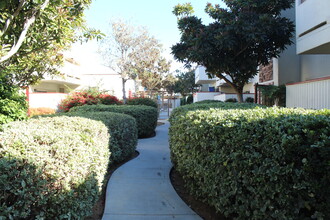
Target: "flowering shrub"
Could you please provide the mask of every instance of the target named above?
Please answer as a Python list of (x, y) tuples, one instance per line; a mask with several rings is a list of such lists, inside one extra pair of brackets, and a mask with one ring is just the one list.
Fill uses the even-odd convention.
[(61, 111), (68, 112), (72, 107), (86, 105), (107, 104), (105, 105), (121, 104), (121, 102), (114, 96), (104, 93), (99, 93), (91, 92), (88, 90), (85, 90), (81, 91), (76, 91), (71, 93), (64, 99), (63, 99), (59, 105), (59, 110)]
[(99, 100), (101, 104), (109, 105), (118, 104), (116, 105), (121, 104), (123, 103), (120, 101), (119, 100), (117, 97), (107, 94), (99, 94), (97, 97)]

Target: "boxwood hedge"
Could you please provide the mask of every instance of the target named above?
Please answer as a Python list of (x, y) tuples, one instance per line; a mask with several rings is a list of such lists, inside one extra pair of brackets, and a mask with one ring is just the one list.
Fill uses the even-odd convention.
[(298, 109), (261, 108), (253, 109), (227, 109), (206, 108), (204, 105), (203, 110), (196, 110), (178, 109), (170, 119), (170, 144), (172, 160), (178, 170), (183, 176), (191, 193), (205, 201), (227, 216), (238, 219), (330, 219), (330, 110), (317, 111)]
[(181, 106), (173, 110), (170, 117), (170, 120), (175, 120), (179, 115), (179, 117), (190, 111), (199, 110), (219, 109), (227, 110), (225, 109), (246, 109), (261, 108), (265, 108), (265, 106), (249, 103), (226, 103), (217, 101), (213, 101), (207, 102), (210, 100), (208, 100), (204, 102), (203, 101), (194, 103), (192, 104)]
[(70, 112), (113, 112), (126, 114), (131, 116), (135, 118), (136, 120), (138, 132), (138, 137), (141, 138), (149, 137), (155, 134), (155, 129), (157, 125), (158, 113), (157, 109), (153, 107), (141, 105), (126, 105), (118, 106), (112, 105), (114, 106), (102, 105), (85, 105), (83, 106), (75, 107), (70, 110)]
[(127, 103), (125, 104), (130, 105), (144, 105), (153, 107), (158, 108), (158, 106), (157, 102), (150, 98), (142, 98), (138, 97), (140, 98), (133, 98), (127, 99)]
[(91, 214), (92, 208), (98, 197), (103, 183), (103, 179), (107, 169), (109, 158), (108, 142), (109, 138), (107, 128), (100, 122), (78, 117), (47, 117), (25, 121), (15, 122), (4, 125), (5, 129), (0, 135), (0, 219), (80, 219)]
[(103, 122), (107, 127), (109, 131), (110, 137), (109, 143), (109, 147), (111, 154), (111, 162), (120, 162), (126, 159), (134, 153), (136, 149), (138, 135), (137, 137), (137, 131), (136, 120), (131, 116), (125, 114), (109, 112), (70, 112), (65, 115), (72, 116), (76, 116), (83, 117)]

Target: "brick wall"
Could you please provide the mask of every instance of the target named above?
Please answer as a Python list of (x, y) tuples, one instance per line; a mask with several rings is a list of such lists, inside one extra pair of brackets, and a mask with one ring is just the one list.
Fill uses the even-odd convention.
[(270, 64), (266, 66), (260, 66), (259, 73), (259, 82), (264, 82), (268, 81), (273, 80), (273, 61), (270, 61)]

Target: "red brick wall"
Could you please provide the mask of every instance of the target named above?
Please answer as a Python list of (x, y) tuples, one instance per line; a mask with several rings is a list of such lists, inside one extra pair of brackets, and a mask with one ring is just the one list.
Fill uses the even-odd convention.
[(266, 66), (260, 66), (259, 73), (259, 82), (264, 82), (268, 81), (273, 80), (273, 61), (270, 61), (270, 64)]

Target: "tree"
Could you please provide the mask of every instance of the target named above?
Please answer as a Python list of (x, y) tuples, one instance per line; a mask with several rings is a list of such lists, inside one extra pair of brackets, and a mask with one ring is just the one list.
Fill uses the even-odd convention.
[(143, 28), (136, 28), (120, 20), (112, 23), (112, 34), (102, 41), (100, 51), (103, 56), (106, 65), (112, 69), (121, 76), (122, 80), (123, 94), (123, 99), (126, 104), (126, 92), (125, 85), (128, 79), (136, 80), (137, 79), (141, 80), (143, 86), (147, 88), (151, 93), (154, 89), (158, 88), (161, 83), (163, 73), (169, 70), (169, 64), (165, 59), (161, 57), (161, 46), (157, 40), (153, 37)]
[[(199, 65), (205, 66), (210, 77), (216, 76), (225, 81), (234, 89), (237, 94), (239, 102), (243, 101), (242, 94), (244, 85), (253, 77), (257, 74), (258, 66), (268, 64), (270, 59), (277, 57), (286, 47), (292, 43), (291, 38), (293, 37), (294, 23), (286, 18), (281, 17), (281, 12), (291, 7), (295, 0), (273, 0), (269, 1), (251, 0), (224, 0), (228, 8), (222, 8), (218, 5), (207, 4), (205, 11), (215, 21), (207, 25), (202, 24), (201, 19), (191, 15), (189, 5), (180, 5), (176, 6), (173, 12), (178, 18), (178, 27), (181, 32), (181, 41), (172, 47), (172, 53), (178, 61), (188, 64), (195, 63)], [(226, 75), (230, 76), (231, 80), (224, 76)]]
[(162, 55), (162, 46), (158, 40), (154, 37), (149, 34), (147, 30), (143, 30), (142, 39), (139, 44), (135, 54), (134, 52), (134, 63), (133, 67), (137, 73), (138, 79), (141, 80), (141, 84), (147, 89), (152, 98), (154, 92), (157, 91), (161, 88), (162, 82), (166, 73), (170, 70), (171, 63), (165, 59)]
[[(164, 80), (167, 76), (165, 74), (169, 71), (170, 67), (170, 62), (166, 61), (167, 60), (158, 56), (157, 56), (153, 58), (155, 59), (149, 60), (151, 64), (144, 67), (144, 69), (142, 65), (141, 68), (137, 68), (138, 77), (141, 82), (142, 86), (146, 88), (150, 95), (152, 97), (155, 91), (157, 91), (162, 88)], [(145, 59), (143, 60), (145, 61), (149, 58)]]
[(161, 87), (168, 93), (172, 95), (175, 91), (175, 85), (178, 79), (178, 78), (173, 75), (173, 74), (170, 73), (166, 75), (162, 82), (162, 86)]
[(28, 106), (26, 100), (26, 98), (24, 94), (20, 93), (20, 88), (7, 82), (8, 81), (8, 77), (0, 73), (0, 126), (11, 121), (18, 120), (22, 120), (27, 118), (27, 112)]
[(0, 72), (5, 75), (10, 77), (9, 83), (21, 86), (25, 86), (36, 82), (43, 77), (46, 73), (50, 75), (58, 74), (58, 68), (63, 62), (63, 57), (62, 52), (70, 47), (72, 43), (78, 40), (90, 39), (94, 37), (98, 39), (101, 37), (101, 32), (86, 28), (83, 17), (83, 12), (90, 4), (92, 0), (18, 0), (0, 1)]
[(136, 79), (137, 74), (132, 67), (134, 60), (135, 55), (134, 54), (136, 51), (140, 40), (141, 32), (139, 32), (132, 26), (120, 20), (118, 20), (111, 23), (112, 33), (102, 40), (100, 46), (100, 52), (104, 59), (105, 65), (109, 67), (121, 76), (122, 80), (122, 84), (123, 100), (126, 104), (126, 90), (125, 86), (127, 81), (130, 79)]
[(177, 75), (178, 80), (176, 82), (174, 91), (179, 93), (183, 96), (187, 96), (189, 94), (194, 92), (199, 85), (195, 83), (195, 74), (193, 70), (191, 70), (187, 72), (182, 72)]

